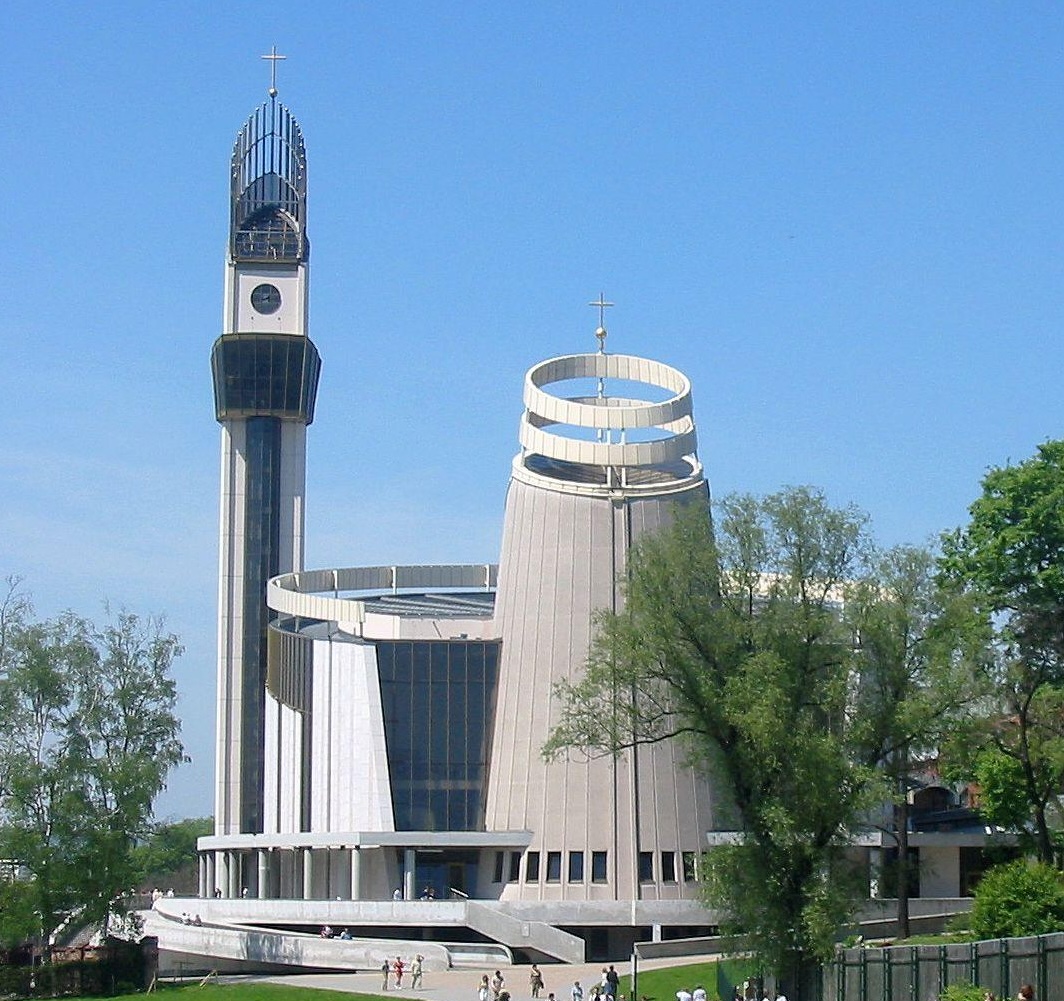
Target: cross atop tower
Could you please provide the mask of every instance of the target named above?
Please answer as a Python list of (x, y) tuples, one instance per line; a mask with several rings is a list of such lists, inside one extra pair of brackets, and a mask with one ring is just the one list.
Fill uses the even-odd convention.
[(604, 323), (605, 309), (614, 306), (613, 302), (604, 301), (604, 293), (600, 292), (599, 299), (588, 304), (599, 309), (599, 326), (595, 333), (599, 341), (599, 349), (600, 353), (605, 353), (605, 343), (607, 332)]
[(276, 78), (277, 62), (281, 60), (285, 60), (287, 56), (277, 54), (276, 45), (271, 47), (271, 54), (263, 55), (259, 58), (271, 61), (271, 85), (268, 92), (271, 98), (275, 98), (278, 92), (276, 86)]

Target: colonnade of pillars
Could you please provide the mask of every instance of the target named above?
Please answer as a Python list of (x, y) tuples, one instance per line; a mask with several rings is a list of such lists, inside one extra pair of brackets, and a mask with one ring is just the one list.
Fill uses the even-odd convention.
[[(201, 852), (198, 857), (198, 884), (200, 897), (279, 899), (364, 899), (362, 849), (341, 847), (325, 849), (291, 848), (230, 849)], [(416, 850), (407, 848), (404, 852), (401, 889), (403, 899), (416, 900)]]

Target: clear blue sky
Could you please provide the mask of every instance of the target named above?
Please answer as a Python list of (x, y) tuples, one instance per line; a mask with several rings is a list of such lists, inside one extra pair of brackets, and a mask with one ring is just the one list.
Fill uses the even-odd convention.
[(882, 542), (922, 541), (962, 521), (987, 466), (1027, 457), (1041, 440), (1063, 435), (1064, 8), (1042, 3), (409, 3), (15, 3), (4, 12), (3, 230), (0, 289), (3, 473), (0, 477), (0, 572), (22, 574), (40, 612), (101, 615), (103, 603), (165, 614), (188, 648), (176, 669), (191, 765), (179, 770), (159, 808), (165, 816), (212, 811), (218, 456), (207, 355), (220, 326), (229, 149), (241, 123), (266, 94), (270, 45), (285, 53), (278, 88), (304, 127), (309, 150), (313, 336), (325, 360), (316, 420), (309, 433), (307, 566), (495, 559), (525, 369), (545, 356), (594, 349), (595, 312), (585, 305), (601, 291), (618, 304), (609, 314), (610, 348), (674, 363), (692, 377), (702, 456), (717, 494), (808, 482), (869, 511)]

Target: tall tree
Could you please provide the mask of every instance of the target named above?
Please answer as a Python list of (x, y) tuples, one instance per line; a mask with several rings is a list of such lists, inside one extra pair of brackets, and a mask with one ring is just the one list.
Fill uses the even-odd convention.
[(847, 587), (844, 617), (855, 635), (855, 658), (850, 715), (853, 755), (868, 766), (878, 768), (884, 779), (884, 800), (893, 804), (892, 821), (886, 828), (895, 840), (897, 855), (895, 878), (899, 938), (908, 937), (910, 884), (908, 796), (915, 784), (915, 772), (937, 756), (940, 745), (966, 716), (983, 690), (973, 678), (972, 664), (981, 663), (985, 650), (985, 636), (966, 601), (938, 586), (936, 557), (925, 547), (899, 546), (878, 555), (871, 563), (869, 576)]
[(739, 495), (720, 502), (715, 532), (703, 510), (685, 513), (672, 528), (642, 540), (632, 552), (624, 611), (602, 616), (584, 677), (557, 689), (559, 719), (543, 750), (549, 757), (577, 747), (589, 753), (615, 753), (630, 745), (675, 737), (689, 742), (693, 760), (703, 762), (732, 799), (738, 838), (708, 852), (710, 903), (723, 914), (725, 927), (743, 932), (762, 961), (792, 979), (803, 956), (824, 956), (832, 950), (835, 930), (854, 900), (844, 853), (871, 803), (874, 769), (851, 756), (846, 709), (855, 654), (851, 633), (839, 614), (843, 585), (864, 576), (871, 548), (864, 515), (855, 509), (831, 507), (819, 491), (795, 487), (762, 499)]
[(46, 947), (64, 920), (76, 911), (87, 921), (106, 918), (115, 895), (130, 885), (134, 873), (132, 851), (135, 839), (145, 831), (155, 795), (163, 788), (168, 772), (183, 759), (170, 665), (181, 649), (176, 638), (157, 624), (123, 612), (100, 629), (69, 613), (47, 623), (33, 621), (26, 606), (6, 622), (0, 689), (0, 715), (6, 724), (0, 735), (0, 775), (7, 777), (0, 791), (0, 858), (16, 861), (30, 874), (19, 890), (39, 917), (41, 938)]
[(1050, 814), (1064, 787), (1064, 441), (1049, 441), (1039, 446), (1036, 455), (1017, 465), (991, 469), (982, 480), (982, 493), (971, 506), (969, 524), (945, 537), (941, 576), (950, 586), (974, 600), (994, 634), (995, 657), (985, 666), (986, 683), (997, 695), (981, 734), (1002, 755), (1016, 762), (1030, 810), (1036, 853), (1046, 863), (1054, 858)]
[(134, 851), (138, 880), (160, 886), (176, 887), (179, 895), (184, 890), (196, 893), (196, 847), (198, 838), (212, 834), (214, 829), (213, 818), (203, 817), (155, 824)]

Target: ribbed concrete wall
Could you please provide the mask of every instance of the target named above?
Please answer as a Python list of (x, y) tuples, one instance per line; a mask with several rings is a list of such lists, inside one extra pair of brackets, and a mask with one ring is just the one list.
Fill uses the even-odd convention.
[[(527, 829), (535, 833), (529, 850), (541, 852), (539, 880), (527, 883), (523, 862), (520, 881), (506, 884), (502, 899), (666, 899), (693, 895), (694, 885), (683, 883), (681, 852), (700, 852), (704, 846), (704, 832), (714, 825), (714, 797), (709, 782), (684, 765), (684, 751), (675, 741), (636, 750), (618, 759), (585, 760), (578, 755), (547, 765), (539, 752), (557, 716), (549, 696), (556, 681), (580, 676), (590, 645), (595, 610), (619, 608), (621, 598), (616, 581), (623, 576), (632, 540), (667, 523), (679, 503), (708, 503), (706, 482), (697, 478), (682, 491), (647, 496), (647, 492), (580, 488), (523, 473), (511, 481), (506, 508), (496, 615), (502, 646), (499, 685), (486, 804), (487, 830)], [(591, 882), (591, 852), (607, 851), (607, 883)], [(568, 852), (584, 851), (584, 881), (568, 883)], [(638, 852), (653, 852), (653, 881), (638, 881)], [(547, 881), (547, 852), (561, 851), (561, 879)], [(662, 881), (661, 852), (674, 853), (677, 881)]]

